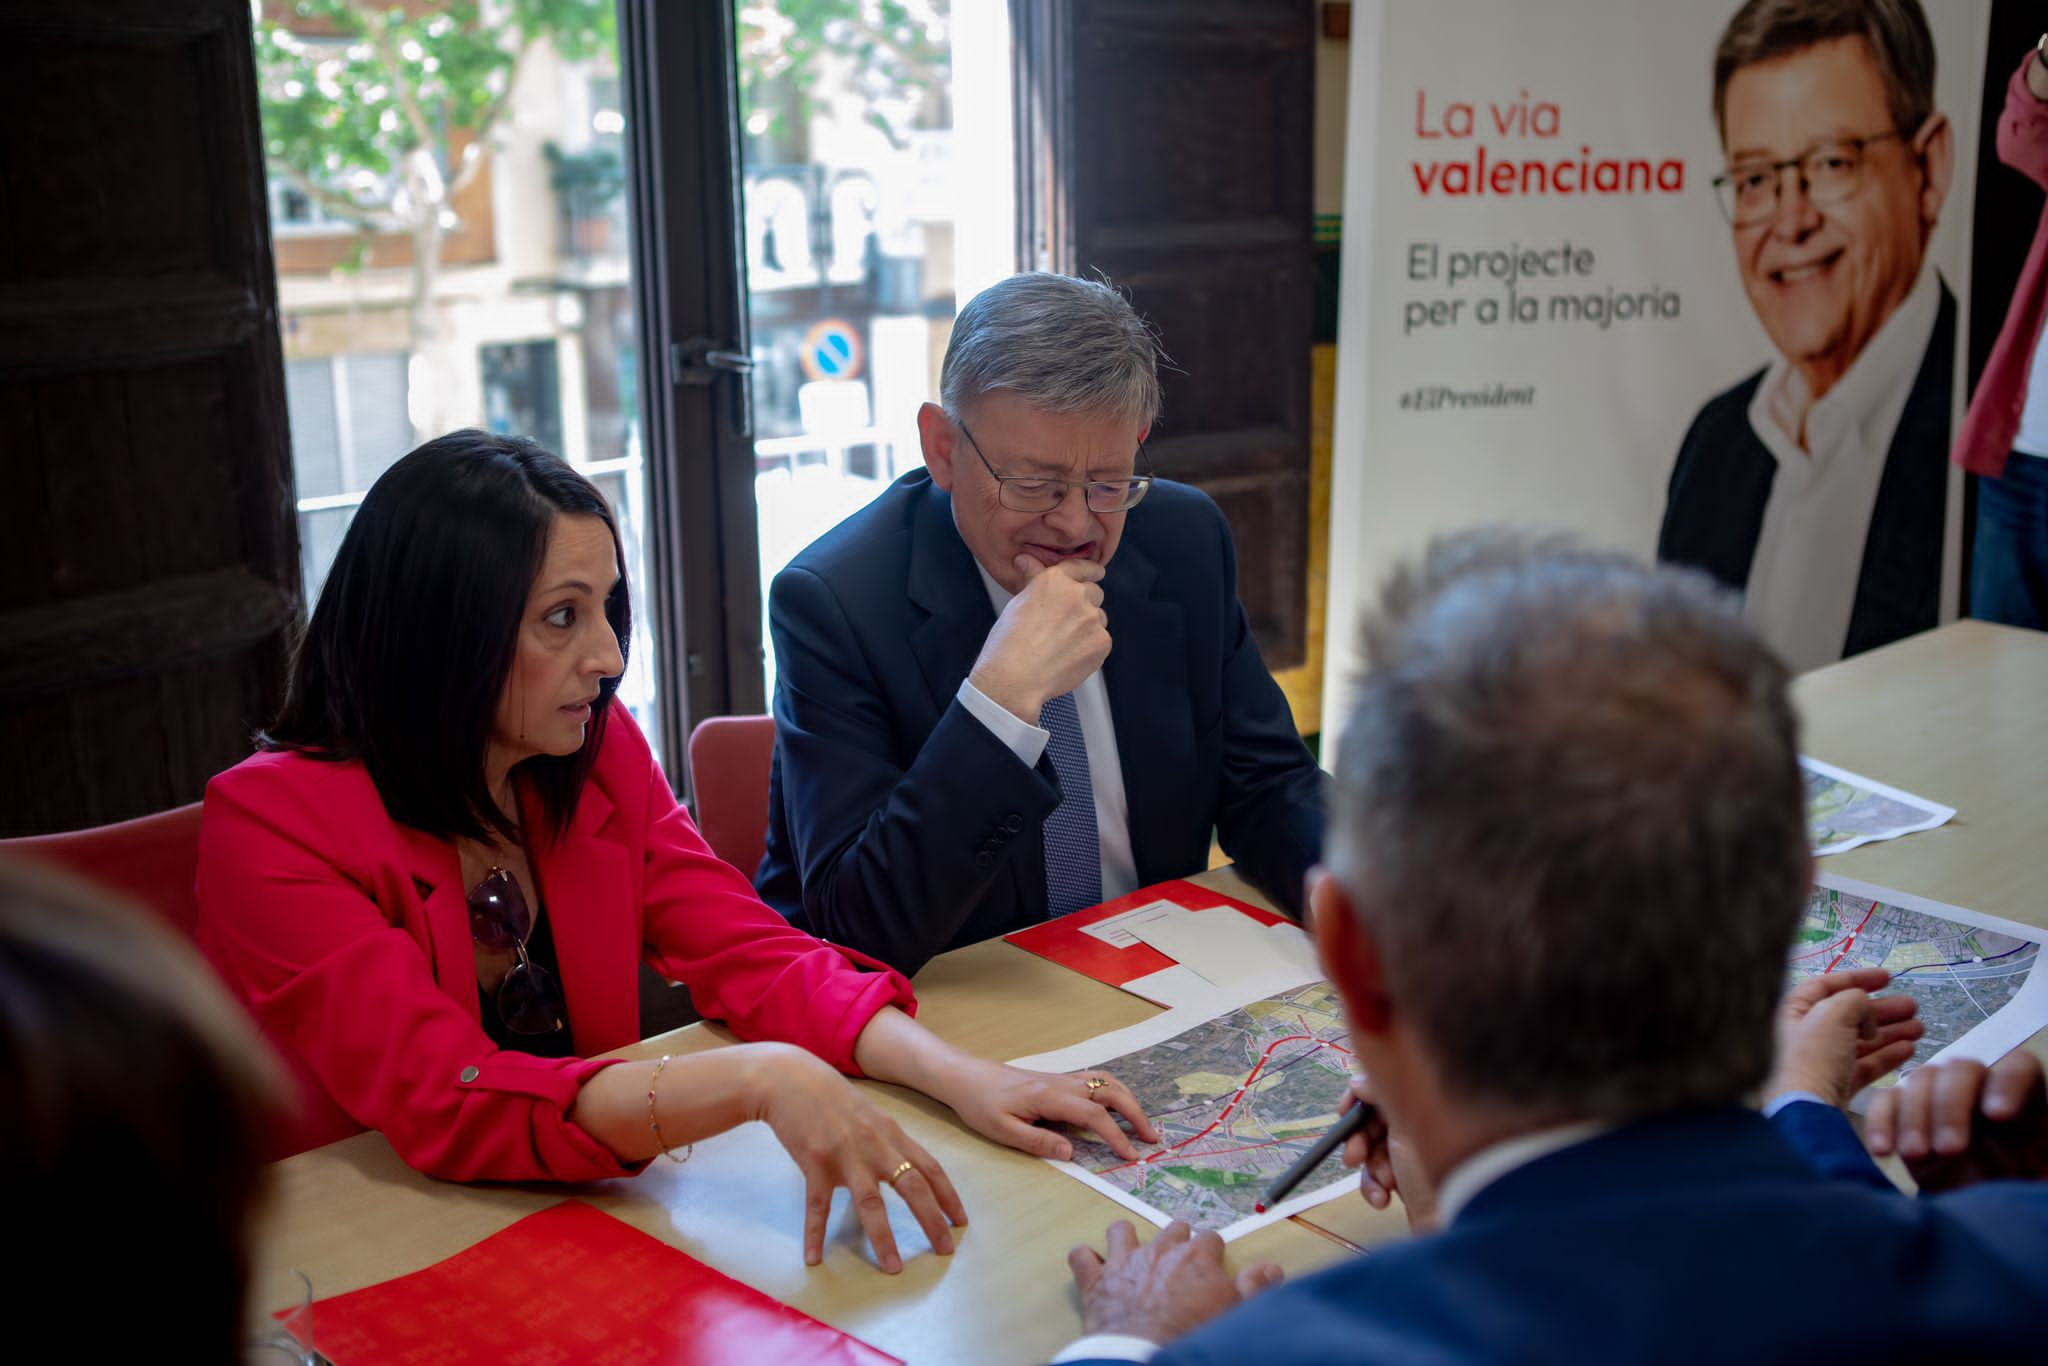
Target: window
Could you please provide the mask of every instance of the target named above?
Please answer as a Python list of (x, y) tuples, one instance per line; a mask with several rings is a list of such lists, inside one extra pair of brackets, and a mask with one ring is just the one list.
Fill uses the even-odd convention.
[(308, 602), (315, 600), (356, 505), (371, 483), (414, 444), (407, 409), (407, 356), (402, 352), (365, 352), (287, 361), (285, 379), (298, 488), (302, 567)]
[(273, 176), (268, 183), (269, 208), (274, 232), (283, 235), (325, 235), (351, 232), (355, 228), (348, 221), (330, 216), (312, 196), (286, 178)]
[(562, 398), (556, 341), (550, 340), (484, 345), (478, 351), (482, 374), (484, 421), (488, 429), (496, 433), (528, 436), (550, 451), (563, 452)]

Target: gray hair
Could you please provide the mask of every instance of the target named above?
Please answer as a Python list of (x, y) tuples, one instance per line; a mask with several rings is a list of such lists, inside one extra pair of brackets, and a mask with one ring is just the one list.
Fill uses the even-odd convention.
[(940, 387), (942, 405), (956, 416), (979, 395), (1007, 389), (1035, 408), (1052, 413), (1100, 413), (1150, 426), (1157, 418), (1162, 402), (1156, 364), (1162, 353), (1154, 333), (1121, 293), (1107, 283), (1036, 271), (1011, 276), (981, 291), (969, 301), (956, 318), (942, 365)]
[(1730, 20), (1715, 51), (1713, 101), (1716, 124), (1725, 141), (1725, 99), (1727, 87), (1736, 70), (1833, 40), (1853, 37), (1865, 40), (1884, 85), (1894, 132), (1910, 138), (1934, 113), (1935, 46), (1920, 0), (1749, 0)]
[(1733, 601), (1702, 576), (1579, 548), (1566, 539), (1486, 529), (1442, 540), (1391, 578), (1363, 628), (1367, 667), (1349, 712), (1336, 777), (1329, 861), (1381, 952), (1390, 996), (1409, 1017), (1449, 1091), (1486, 1108), (1554, 1118), (1609, 1118), (1737, 1098), (1760, 1083), (1770, 1065), (1774, 1014), (1810, 870), (1796, 728), (1784, 667), (1742, 624)]

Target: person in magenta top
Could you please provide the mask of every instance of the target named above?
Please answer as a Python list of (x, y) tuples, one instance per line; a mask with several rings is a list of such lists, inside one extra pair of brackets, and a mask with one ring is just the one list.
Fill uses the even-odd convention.
[[(293, 662), (286, 703), (254, 756), (211, 781), (205, 798), (197, 879), (198, 940), (301, 1079), (296, 1147), (375, 1127), (418, 1170), (448, 1180), (583, 1181), (627, 1174), (654, 1157), (752, 1119), (767, 1122), (807, 1179), (806, 1262), (819, 1261), (832, 1191), (848, 1187), (884, 1271), (900, 1268), (879, 1188), (892, 1185), (943, 1253), (966, 1212), (940, 1165), (841, 1075), (901, 1082), (949, 1105), (977, 1132), (1036, 1155), (1065, 1155), (1069, 1142), (1039, 1120), (1081, 1124), (1128, 1149), (1114, 1110), (1145, 1140), (1157, 1136), (1129, 1091), (1111, 1077), (1034, 1074), (973, 1057), (918, 1026), (910, 983), (874, 960), (797, 932), (706, 846), (614, 692), (630, 641), (630, 606), (616, 526), (599, 492), (558, 458), (523, 439), (465, 430), (422, 445), (377, 480), (351, 524)], [(644, 958), (749, 1043), (651, 1062), (591, 1059), (637, 1039), (637, 960)]]

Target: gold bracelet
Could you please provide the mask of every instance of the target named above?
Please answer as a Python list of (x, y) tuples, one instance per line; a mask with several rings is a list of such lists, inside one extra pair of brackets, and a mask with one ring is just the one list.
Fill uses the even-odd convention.
[(660, 1056), (651, 1078), (648, 1091), (648, 1110), (650, 1131), (660, 1153), (679, 1165), (686, 1162), (693, 1152), (695, 1143), (686, 1144), (682, 1156), (678, 1157), (663, 1139), (659, 1129), (656, 1111), (656, 1090), (661, 1073), (670, 1060), (670, 1054)]

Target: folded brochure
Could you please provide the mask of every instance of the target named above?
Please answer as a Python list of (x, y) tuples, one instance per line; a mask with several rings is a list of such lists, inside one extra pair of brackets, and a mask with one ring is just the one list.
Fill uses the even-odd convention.
[[(1214, 970), (1184, 949), (1179, 957), (1156, 946), (1187, 946), (1204, 938), (1230, 942), (1241, 975), (1261, 975), (1289, 962), (1299, 963), (1306, 978), (1315, 976), (1312, 953), (1298, 927), (1280, 915), (1180, 878), (1148, 886), (1095, 906), (1005, 935), (1006, 941), (1088, 977), (1170, 1007), (1205, 999), (1220, 984), (1201, 972)], [(1250, 952), (1252, 938), (1267, 941), (1258, 953)]]
[(293, 1321), (294, 1330), (336, 1366), (433, 1361), (627, 1361), (655, 1366), (710, 1366), (714, 1363), (827, 1363), (831, 1366), (883, 1366), (901, 1361), (754, 1289), (584, 1202), (568, 1200), (522, 1219), (464, 1251), (419, 1272), (318, 1301)]

